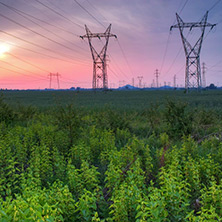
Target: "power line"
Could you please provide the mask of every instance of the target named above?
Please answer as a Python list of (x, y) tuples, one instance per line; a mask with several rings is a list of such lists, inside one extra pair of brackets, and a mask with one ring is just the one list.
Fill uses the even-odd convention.
[(18, 25), (31, 32), (45, 39), (65, 48), (73, 52), (73, 49), (67, 46), (52, 39), (34, 30), (33, 30), (26, 26), (21, 24), (21, 23), (18, 22), (0, 13), (0, 16)]
[(37, 2), (42, 5), (46, 8), (58, 15), (64, 19), (79, 27), (83, 29), (84, 28), (80, 25), (74, 22), (62, 14), (53, 9), (47, 5), (38, 0), (34, 0)]
[[(116, 67), (116, 69), (120, 71), (121, 74), (127, 78), (129, 77), (122, 71), (122, 70), (116, 62), (114, 58), (112, 57), (110, 53), (109, 54), (109, 55), (114, 63)], [(115, 69), (114, 66), (113, 68)]]
[(90, 84), (90, 82), (86, 81), (78, 81), (67, 78), (65, 78), (62, 76), (61, 75), (61, 79), (65, 79), (67, 81), (62, 80), (60, 81), (65, 83), (68, 84)]
[(75, 46), (76, 47), (80, 48), (80, 49), (84, 50), (83, 48), (78, 45), (73, 43), (59, 35), (51, 30), (48, 29), (44, 27), (38, 23), (29, 18), (29, 16), (25, 15), (27, 14), (23, 12), (7, 5), (1, 2), (0, 3), (1, 4), (13, 11), (15, 13), (29, 21), (34, 24), (38, 26), (44, 30), (52, 34), (58, 38), (63, 40), (64, 41), (65, 41)]
[[(13, 46), (17, 48), (19, 48), (23, 50), (37, 54), (43, 56), (53, 59), (57, 59), (56, 60), (72, 64), (76, 64), (75, 62), (66, 60), (64, 59), (53, 56), (40, 52), (30, 49), (29, 49), (25, 47), (23, 47), (19, 45), (14, 44), (10, 42), (6, 41), (7, 44)], [(0, 41), (4, 41), (6, 40), (2, 40)]]
[[(160, 72), (161, 72), (164, 66), (167, 52), (168, 50), (169, 43), (170, 41), (171, 32), (170, 30), (168, 36), (166, 46), (163, 57), (161, 65)], [(179, 9), (178, 7), (179, 13), (180, 15), (181, 13), (184, 9), (186, 5), (188, 2), (188, 0), (186, 0), (184, 4), (181, 9), (179, 11), (180, 6), (179, 5)], [(173, 23), (175, 23), (176, 19), (175, 19)], [(176, 60), (175, 58), (174, 62)]]
[(222, 64), (222, 60), (220, 60), (220, 61), (209, 67), (208, 69), (211, 69), (216, 66), (220, 64), (221, 62)]
[[(33, 72), (19, 67), (8, 62), (0, 60), (1, 62), (6, 64), (12, 67), (14, 67), (23, 71), (34, 74), (35, 75), (39, 76), (39, 74)], [(30, 76), (30, 75), (23, 74), (23, 75), (31, 77)]]
[(94, 8), (95, 12), (96, 10), (99, 15), (100, 13), (100, 16), (108, 22), (111, 23), (106, 19), (108, 18), (105, 18), (99, 10), (88, 0), (86, 0), (89, 5), (93, 8)]
[(181, 9), (178, 14), (182, 14), (181, 13), (185, 7), (189, 0), (186, 0), (186, 1)]
[(185, 65), (184, 65), (174, 74), (176, 75), (180, 73), (183, 68), (184, 70)]
[[(210, 29), (204, 37), (204, 41), (205, 40), (211, 31), (213, 29)], [(215, 25), (216, 25), (216, 24), (215, 23)]]
[(176, 56), (171, 65), (165, 73), (166, 74), (168, 74), (171, 69), (176, 61), (178, 57), (182, 51), (182, 46), (181, 46)]
[(133, 73), (130, 65), (129, 64), (128, 60), (124, 51), (118, 39), (117, 40), (118, 44), (123, 56), (130, 71), (133, 77)]
[(216, 2), (215, 3), (208, 11), (208, 12), (212, 10), (221, 0), (219, 0)]
[(63, 27), (57, 26), (44, 20), (38, 18), (25, 12), (15, 8), (4, 3), (0, 2), (0, 4), (1, 4), (10, 9), (14, 11), (15, 12), (20, 13), (26, 16), (41, 22), (45, 24), (58, 29), (71, 35), (73, 35), (77, 37), (78, 37), (78, 35), (74, 33), (62, 28)]
[[(13, 70), (3, 67), (0, 67), (2, 69), (13, 73), (17, 73), (17, 74), (26, 76), (34, 78), (32, 77), (34, 76), (27, 75), (21, 72), (20, 72)], [(40, 78), (40, 79), (37, 80), (46, 80), (46, 77), (45, 79)], [(10, 81), (11, 81), (11, 80), (10, 79)]]
[[(111, 59), (114, 63), (113, 65), (117, 67), (113, 67), (113, 70), (114, 68), (116, 72), (119, 73), (120, 72), (124, 77), (128, 78), (128, 77), (119, 66), (114, 58), (113, 56), (112, 58), (112, 55), (110, 53), (109, 51), (108, 53)], [(101, 45), (103, 43), (102, 39), (101, 41)]]
[(73, 1), (76, 2), (77, 5), (81, 8), (88, 14), (96, 21), (105, 28), (107, 27), (103, 24), (94, 16), (84, 7), (76, 0)]
[[(169, 68), (167, 70), (164, 74), (168, 74), (169, 72), (172, 68), (176, 61), (178, 57), (182, 51), (182, 46), (181, 46), (177, 54), (176, 55), (176, 56), (173, 61)], [(191, 31), (189, 31), (186, 36), (187, 39)]]
[(33, 66), (33, 67), (38, 69), (44, 72), (51, 72), (49, 71), (44, 69), (36, 65), (26, 61), (26, 60), (19, 58), (19, 57), (12, 54), (8, 52), (5, 54), (7, 54), (25, 63), (31, 66)]
[[(117, 71), (121, 71), (120, 72), (124, 77), (128, 78), (127, 74), (124, 72), (123, 71), (119, 66), (116, 61), (112, 56), (109, 51), (108, 53), (114, 63), (116, 67), (114, 67), (112, 68), (119, 70)], [(100, 43), (103, 44), (105, 43), (103, 42), (101, 38)], [(121, 46), (119, 44), (119, 46), (121, 50)], [(126, 53), (122, 52), (123, 55)], [(126, 65), (128, 62), (129, 61), (126, 61)], [(130, 67), (128, 67), (129, 69), (130, 71)]]
[(170, 39), (171, 34), (170, 30), (168, 36), (166, 46), (164, 53), (162, 62), (161, 66), (160, 71), (161, 72), (164, 65), (167, 52)]
[[(35, 43), (29, 41), (24, 39), (24, 38), (19, 37), (5, 31), (1, 30), (0, 31), (1, 32), (7, 35), (22, 41), (37, 47), (50, 52), (53, 53), (58, 54), (58, 52), (54, 50), (47, 48)], [(75, 58), (72, 58), (67, 55), (60, 52), (59, 53), (59, 54), (66, 58), (73, 60)]]
[(119, 80), (119, 77), (109, 66), (109, 70), (114, 74), (115, 78), (116, 76)]
[[(118, 69), (119, 70), (121, 74), (125, 76), (127, 79), (128, 77), (127, 76), (121, 69), (117, 64), (114, 59), (111, 55), (112, 54), (108, 53), (114, 63), (115, 63), (116, 68), (114, 67), (112, 68), (116, 70), (115, 71), (113, 70), (112, 69), (109, 65), (109, 69), (115, 76), (116, 77), (119, 79), (119, 76), (117, 76), (116, 72), (117, 74), (116, 69)], [(106, 51), (108, 52), (108, 50)], [(102, 40), (101, 41), (102, 43)], [(108, 58), (108, 55), (107, 56)]]
[[(62, 8), (57, 6), (55, 3), (55, 1), (48, 0), (44, 0), (46, 1), (50, 4), (55, 8), (60, 11), (66, 14), (67, 14), (67, 11), (63, 10)], [(74, 19), (78, 21), (78, 25), (80, 21), (77, 19), (76, 18)], [(79, 36), (77, 35), (76, 35), (77, 37)], [(63, 13), (63, 15), (64, 15), (64, 14)], [(82, 27), (81, 26), (81, 28), (82, 28)]]

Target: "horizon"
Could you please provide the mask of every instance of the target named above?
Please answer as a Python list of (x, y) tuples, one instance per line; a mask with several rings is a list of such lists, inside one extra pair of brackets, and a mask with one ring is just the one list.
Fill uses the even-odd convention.
[[(112, 24), (111, 33), (117, 35), (117, 40), (110, 37), (108, 48), (108, 88), (117, 88), (127, 84), (139, 86), (139, 76), (143, 76), (142, 80), (143, 86), (150, 87), (155, 81), (154, 73), (157, 68), (160, 72), (159, 81), (163, 85), (174, 86), (174, 75), (176, 75), (176, 84), (184, 87), (185, 71), (185, 55), (178, 28), (170, 31), (170, 27), (176, 24), (176, 11), (184, 22), (198, 22), (209, 10), (208, 23), (217, 24), (212, 30), (206, 28), (205, 35), (200, 55), (200, 61), (206, 63), (206, 78), (207, 86), (212, 83), (217, 86), (222, 86), (220, 75), (222, 71), (222, 63), (221, 54), (222, 44), (221, 40), (222, 32), (222, 13), (220, 9), (222, 5), (222, 0), (204, 2), (200, 0), (193, 2), (186, 0), (178, 1), (174, 0), (166, 1), (161, 0), (153, 1), (142, 0), (125, 2), (118, 0), (109, 1), (95, 0), (68, 0), (64, 2), (57, 0), (0, 0), (0, 13), (2, 25), (0, 31), (0, 88), (15, 89), (42, 89), (49, 88), (50, 82), (50, 73), (60, 73), (59, 80), (61, 90), (73, 87), (92, 88), (93, 66), (92, 57), (87, 39), (83, 40), (79, 37), (85, 34), (85, 23), (93, 33), (104, 33), (109, 24)], [(194, 44), (199, 35), (198, 30), (186, 31), (190, 41)], [(103, 47), (103, 42), (97, 39), (92, 41), (98, 51)], [(56, 78), (51, 78), (52, 88), (58, 88), (58, 82)]]

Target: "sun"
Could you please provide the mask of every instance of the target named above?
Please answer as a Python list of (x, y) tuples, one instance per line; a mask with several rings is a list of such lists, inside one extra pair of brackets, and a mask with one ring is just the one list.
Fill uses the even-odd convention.
[(4, 57), (6, 53), (10, 51), (10, 46), (7, 44), (6, 43), (2, 43), (1, 45), (0, 43), (0, 57)]

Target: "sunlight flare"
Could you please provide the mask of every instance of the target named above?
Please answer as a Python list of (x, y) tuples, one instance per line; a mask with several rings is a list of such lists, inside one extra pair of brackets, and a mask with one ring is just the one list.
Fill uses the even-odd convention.
[(10, 51), (10, 46), (8, 44), (4, 43), (0, 44), (0, 56), (1, 58), (5, 56), (6, 53)]

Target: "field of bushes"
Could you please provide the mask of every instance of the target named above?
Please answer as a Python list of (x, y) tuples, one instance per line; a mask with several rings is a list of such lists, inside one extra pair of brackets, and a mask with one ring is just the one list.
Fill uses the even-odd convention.
[(56, 92), (32, 91), (4, 91), (0, 99), (0, 222), (57, 221), (98, 221), (135, 222), (189, 221), (193, 222), (212, 221), (222, 221), (222, 92), (218, 91), (186, 94), (177, 91), (129, 92), (80, 92), (60, 91)]

